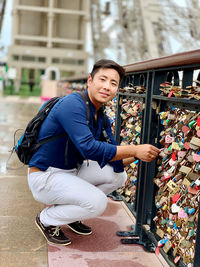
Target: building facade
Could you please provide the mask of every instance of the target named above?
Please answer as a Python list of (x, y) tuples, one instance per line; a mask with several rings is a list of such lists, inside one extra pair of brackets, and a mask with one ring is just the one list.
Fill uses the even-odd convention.
[(87, 23), (89, 19), (89, 0), (19, 0), (13, 0), (13, 16), (12, 39), (12, 43), (8, 50), (8, 66), (16, 69), (17, 76), (16, 79), (16, 88), (20, 86), (23, 69), (28, 69), (30, 80), (35, 78), (37, 70), (44, 72), (48, 67), (58, 68), (62, 77), (70, 76), (76, 74), (86, 73), (88, 66), (88, 54), (86, 51), (86, 35)]

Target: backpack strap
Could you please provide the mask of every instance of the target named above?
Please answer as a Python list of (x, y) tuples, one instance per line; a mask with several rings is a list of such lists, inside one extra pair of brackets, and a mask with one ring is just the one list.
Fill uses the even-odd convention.
[(107, 118), (105, 114), (104, 113), (103, 111), (103, 126), (102, 130), (103, 140), (101, 141), (104, 141), (108, 143), (112, 144), (111, 140), (106, 131), (107, 126), (108, 126)]
[(86, 105), (87, 118), (87, 122), (90, 128), (90, 111), (89, 98), (88, 93), (85, 91), (79, 91), (77, 92), (80, 96), (81, 94), (81, 96), (83, 100)]
[(107, 122), (107, 118), (104, 112), (103, 113), (103, 129), (106, 129), (108, 125)]
[(38, 147), (36, 148), (38, 148), (42, 145), (57, 139), (67, 135), (67, 133), (65, 132), (63, 133), (62, 134), (50, 137), (48, 137), (44, 139), (38, 143)]

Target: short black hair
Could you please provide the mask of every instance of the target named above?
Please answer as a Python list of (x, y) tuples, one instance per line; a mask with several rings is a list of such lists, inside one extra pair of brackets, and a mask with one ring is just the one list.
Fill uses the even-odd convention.
[(120, 82), (125, 75), (125, 69), (114, 61), (112, 60), (104, 59), (100, 59), (102, 60), (97, 61), (94, 65), (92, 70), (90, 74), (92, 78), (93, 80), (93, 78), (98, 71), (98, 70), (102, 68), (106, 68), (115, 69), (118, 73), (120, 77)]

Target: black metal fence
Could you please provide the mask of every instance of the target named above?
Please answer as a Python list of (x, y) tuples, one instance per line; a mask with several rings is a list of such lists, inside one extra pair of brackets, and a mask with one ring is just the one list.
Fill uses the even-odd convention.
[[(156, 160), (150, 163), (140, 162), (138, 167), (136, 201), (134, 208), (130, 208), (136, 218), (136, 223), (131, 232), (118, 232), (118, 236), (132, 236), (132, 238), (120, 240), (126, 244), (133, 244), (137, 243), (142, 244), (148, 249), (152, 251), (157, 247), (160, 247), (160, 251), (171, 266), (187, 266), (188, 263), (192, 263), (196, 266), (200, 266), (200, 244), (199, 239), (200, 219), (198, 219), (199, 208), (200, 150), (200, 121), (200, 78), (200, 50), (184, 53), (168, 57), (125, 66), (127, 73), (122, 85), (126, 90), (118, 93), (118, 104), (116, 126), (116, 138), (119, 145), (122, 120), (120, 116), (122, 99), (127, 98), (136, 100), (139, 99), (145, 106), (142, 117), (142, 128), (140, 142), (142, 144), (149, 143), (161, 148), (161, 156)], [(141, 94), (130, 92), (139, 86), (145, 87), (146, 91)]]

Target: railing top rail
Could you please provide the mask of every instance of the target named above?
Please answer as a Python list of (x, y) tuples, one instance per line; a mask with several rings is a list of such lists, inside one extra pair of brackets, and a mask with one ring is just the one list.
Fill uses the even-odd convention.
[(61, 79), (61, 82), (74, 82), (82, 80), (87, 80), (89, 73), (88, 74), (86, 73), (84, 74), (76, 75), (68, 77)]
[(144, 71), (154, 69), (169, 67), (179, 66), (183, 66), (200, 63), (200, 49), (199, 49), (197, 50), (196, 50), (185, 52), (163, 57), (145, 61), (141, 62), (138, 62), (134, 64), (130, 64), (123, 66), (125, 68), (126, 72), (126, 73), (138, 71)]
[[(200, 49), (196, 50), (185, 52), (175, 54), (168, 56), (158, 58), (144, 61), (126, 65), (122, 66), (125, 68), (126, 73), (128, 73), (138, 71), (145, 71), (153, 69), (157, 69), (161, 68), (179, 66), (183, 66), (195, 64), (200, 64)], [(89, 73), (88, 74), (84, 73), (86, 74), (82, 74), (69, 77), (63, 79), (60, 81), (66, 82), (70, 82), (82, 80), (87, 80)]]

